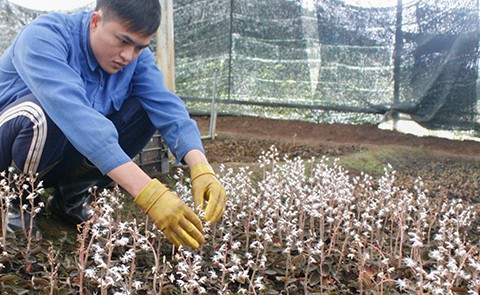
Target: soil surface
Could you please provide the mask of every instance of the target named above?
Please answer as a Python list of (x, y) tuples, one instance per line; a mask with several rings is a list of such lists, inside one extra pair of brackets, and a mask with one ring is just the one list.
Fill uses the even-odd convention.
[[(382, 147), (405, 147), (427, 152), (480, 160), (480, 142), (472, 141), (457, 141), (433, 137), (419, 137), (394, 131), (382, 130), (375, 125), (320, 124), (289, 120), (278, 120), (250, 117), (219, 116), (216, 123), (216, 142), (207, 141), (205, 145), (208, 158), (213, 162), (247, 162), (256, 160), (262, 149), (268, 149), (271, 143), (289, 148), (288, 152), (294, 155), (317, 156), (323, 153), (328, 154), (342, 154), (349, 151), (353, 152), (363, 148)], [(208, 135), (210, 120), (208, 116), (194, 117), (203, 135)]]
[[(217, 117), (215, 141), (205, 139), (204, 143), (207, 156), (215, 170), (220, 164), (232, 167), (257, 162), (262, 151), (268, 151), (273, 144), (278, 151), (279, 156), (300, 157), (305, 160), (313, 158), (320, 159), (325, 156), (331, 159), (338, 159), (341, 166), (347, 169), (352, 177), (365, 173), (377, 178), (384, 174), (384, 170), (389, 163), (396, 172), (396, 186), (415, 189), (420, 178), (428, 196), (436, 198), (455, 198), (478, 204), (480, 213), (480, 141), (457, 141), (432, 137), (418, 137), (393, 131), (383, 130), (374, 125), (321, 124), (296, 121), (275, 120), (251, 117)], [(203, 136), (209, 135), (210, 117), (193, 117), (198, 123)]]

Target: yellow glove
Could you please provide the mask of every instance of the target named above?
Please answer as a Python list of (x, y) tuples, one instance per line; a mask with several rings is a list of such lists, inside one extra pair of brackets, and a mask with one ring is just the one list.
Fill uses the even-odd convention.
[(169, 240), (178, 247), (179, 245), (188, 246), (194, 248), (198, 248), (205, 240), (202, 234), (202, 225), (201, 221), (198, 217), (189, 207), (184, 204), (180, 198), (171, 192), (161, 183), (157, 179), (153, 179), (142, 189), (135, 199), (135, 203), (141, 207), (162, 231)]
[(216, 177), (212, 167), (208, 164), (203, 162), (195, 164), (190, 170), (193, 198), (195, 206), (195, 210), (203, 209), (204, 200), (209, 202), (205, 210), (205, 220), (214, 223), (218, 221), (222, 216), (225, 210), (226, 204), (226, 194), (225, 190)]

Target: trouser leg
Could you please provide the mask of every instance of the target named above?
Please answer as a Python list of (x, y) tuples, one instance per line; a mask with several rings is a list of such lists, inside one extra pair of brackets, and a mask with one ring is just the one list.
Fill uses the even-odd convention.
[[(30, 192), (34, 191), (39, 179), (53, 167), (60, 159), (67, 144), (67, 141), (59, 129), (53, 122), (44, 112), (39, 103), (33, 95), (29, 94), (19, 99), (0, 112), (0, 171), (6, 171), (8, 176), (11, 180), (11, 186), (16, 192), (17, 198), (12, 201), (12, 205), (9, 209), (7, 228), (11, 231), (15, 231), (30, 228), (31, 206), (20, 208), (20, 203), (29, 205), (25, 198)], [(31, 187), (26, 183), (15, 186), (13, 181), (15, 174), (37, 175), (37, 182)], [(33, 227), (34, 232), (39, 232), (34, 222)]]
[[(87, 220), (89, 216), (88, 212), (91, 195), (90, 189), (95, 186), (99, 191), (113, 182), (108, 176), (104, 175), (74, 148), (73, 146), (69, 145), (64, 154), (63, 160), (45, 175), (45, 186), (55, 186), (55, 193), (48, 203), (48, 209), (65, 221), (72, 224), (78, 224)], [(141, 152), (156, 131), (146, 113), (135, 98), (130, 98), (124, 104), (120, 110), (108, 117), (116, 127), (119, 134), (119, 142), (124, 151), (132, 158)]]
[(6, 171), (9, 167), (13, 167), (26, 174), (34, 174), (39, 173), (41, 177), (56, 163), (60, 160), (68, 142), (64, 135), (43, 110), (34, 96), (30, 94), (19, 99), (10, 105), (0, 113), (0, 171)]
[[(28, 95), (13, 103), (0, 113), (0, 170), (4, 171), (13, 166), (26, 173), (39, 173), (38, 179), (44, 180), (44, 187), (56, 187), (53, 201), (55, 212), (74, 223), (78, 223), (85, 220), (88, 216), (88, 208), (84, 206), (89, 200), (90, 196), (89, 189), (95, 185), (101, 190), (112, 181), (84, 158), (68, 141), (64, 135), (43, 110), (33, 95)], [(126, 101), (120, 110), (108, 117), (117, 128), (119, 135), (119, 143), (126, 153), (132, 158), (139, 153), (153, 136), (155, 129), (148, 117), (136, 98), (132, 97)]]

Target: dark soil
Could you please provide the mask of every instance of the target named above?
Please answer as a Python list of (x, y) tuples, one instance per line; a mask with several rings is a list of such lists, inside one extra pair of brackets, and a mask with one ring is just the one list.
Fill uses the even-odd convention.
[[(480, 160), (480, 142), (472, 141), (456, 141), (432, 137), (418, 137), (393, 131), (382, 130), (373, 125), (318, 124), (299, 121), (276, 120), (252, 117), (235, 117), (231, 116), (225, 117), (217, 117), (216, 129), (217, 139), (215, 143), (207, 142), (206, 147), (209, 159), (215, 162), (229, 161), (248, 162), (248, 160), (255, 160), (255, 154), (259, 154), (259, 148), (266, 148), (273, 143), (286, 147), (289, 153), (302, 153), (318, 155), (326, 153), (336, 155), (372, 147), (396, 147), (400, 146), (433, 153)], [(202, 134), (208, 134), (210, 117), (194, 117), (198, 124)], [(296, 147), (302, 151), (294, 151), (293, 147)]]
[[(398, 186), (412, 187), (417, 179), (421, 178), (432, 197), (460, 198), (476, 203), (480, 202), (480, 142), (472, 141), (457, 141), (432, 137), (418, 137), (393, 131), (382, 130), (373, 125), (318, 124), (299, 121), (276, 120), (250, 117), (219, 116), (216, 123), (215, 140), (204, 140), (207, 157), (214, 167), (220, 164), (256, 163), (263, 150), (267, 150), (274, 144), (281, 156), (285, 155), (307, 159), (314, 157), (319, 159), (323, 156), (340, 159), (353, 174), (363, 172), (373, 175), (383, 173), (383, 169), (389, 162), (397, 172)], [(209, 131), (210, 117), (194, 117), (203, 135), (207, 135)]]

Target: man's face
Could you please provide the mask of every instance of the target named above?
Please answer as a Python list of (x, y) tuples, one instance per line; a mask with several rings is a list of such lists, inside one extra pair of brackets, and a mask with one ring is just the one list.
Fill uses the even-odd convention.
[(143, 49), (147, 47), (153, 36), (153, 35), (145, 37), (137, 33), (129, 32), (122, 23), (115, 20), (105, 21), (101, 10), (94, 12), (90, 20), (90, 44), (96, 59), (103, 70), (110, 74), (114, 74), (137, 58)]

